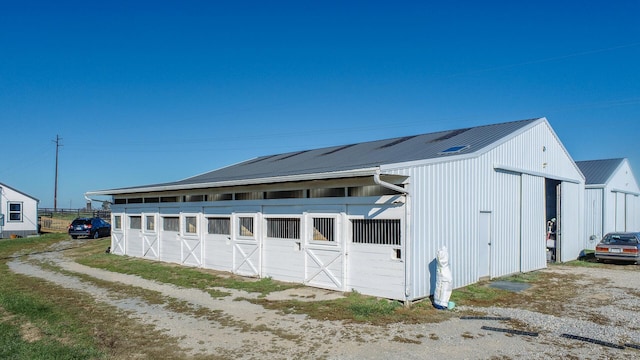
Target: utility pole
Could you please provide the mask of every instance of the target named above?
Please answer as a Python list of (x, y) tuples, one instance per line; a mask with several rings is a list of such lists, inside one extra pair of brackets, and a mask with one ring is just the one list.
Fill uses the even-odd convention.
[(61, 141), (63, 139), (58, 136), (60, 135), (56, 135), (56, 140), (53, 142), (56, 144), (56, 148), (55, 169), (55, 177), (54, 198), (54, 212), (58, 211), (57, 210), (57, 200), (58, 178), (58, 159), (59, 147), (62, 146)]

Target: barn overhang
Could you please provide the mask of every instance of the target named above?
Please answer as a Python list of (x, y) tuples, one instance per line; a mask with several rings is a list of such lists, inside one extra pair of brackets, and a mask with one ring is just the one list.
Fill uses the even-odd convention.
[(404, 179), (405, 177), (393, 175), (388, 175), (381, 173), (379, 167), (373, 167), (364, 169), (308, 174), (301, 174), (286, 176), (268, 177), (197, 183), (185, 182), (170, 183), (136, 187), (123, 188), (106, 190), (90, 191), (85, 193), (85, 197), (98, 196), (109, 196), (144, 193), (153, 193), (175, 191), (181, 191), (205, 189), (240, 187), (281, 184), (286, 183), (295, 183), (308, 182), (322, 180), (345, 179), (370, 178), (373, 183), (404, 193), (408, 192), (392, 183), (398, 183), (398, 178)]

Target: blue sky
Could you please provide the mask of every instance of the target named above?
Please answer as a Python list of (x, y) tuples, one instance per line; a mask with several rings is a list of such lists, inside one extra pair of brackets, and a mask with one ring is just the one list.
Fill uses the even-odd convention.
[(545, 116), (575, 160), (627, 157), (640, 178), (640, 89), (640, 1), (433, 2), (343, 1), (93, 1), (0, 1), (0, 132), (4, 151), (0, 161), (0, 181), (40, 199), (40, 207), (53, 207), (56, 134), (63, 138), (59, 156), (58, 208), (84, 207), (84, 192), (174, 181), (262, 155)]

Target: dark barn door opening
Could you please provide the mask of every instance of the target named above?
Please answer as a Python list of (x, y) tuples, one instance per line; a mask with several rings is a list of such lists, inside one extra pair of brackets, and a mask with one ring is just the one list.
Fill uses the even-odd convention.
[(561, 180), (545, 179), (545, 197), (546, 211), (545, 215), (546, 221), (546, 233), (547, 261), (550, 262), (554, 262), (560, 258), (561, 228)]

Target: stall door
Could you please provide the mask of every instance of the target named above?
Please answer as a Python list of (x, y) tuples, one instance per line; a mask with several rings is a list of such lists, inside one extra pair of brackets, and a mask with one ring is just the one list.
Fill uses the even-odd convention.
[(143, 252), (142, 256), (145, 258), (152, 259), (156, 260), (159, 259), (159, 242), (157, 224), (157, 214), (153, 213), (151, 214), (147, 213), (143, 215), (143, 230), (142, 234), (143, 242)]
[(341, 224), (340, 217), (334, 214), (309, 214), (307, 217), (307, 225), (306, 243), (304, 251), (306, 268), (305, 275), (305, 283), (311, 286), (325, 288), (333, 290), (345, 290), (345, 244), (340, 235)]
[(112, 218), (112, 223), (111, 242), (111, 246), (110, 250), (112, 254), (124, 255), (126, 250), (126, 245), (124, 233), (123, 228), (123, 214), (114, 214)]
[(127, 219), (125, 232), (127, 241), (126, 242), (126, 255), (138, 257), (141, 257), (143, 253), (142, 248), (142, 244), (143, 240), (142, 235), (142, 214), (132, 214), (127, 216)]
[(181, 220), (183, 224), (182, 228), (181, 245), (181, 264), (200, 267), (202, 266), (202, 243), (199, 235), (201, 230), (200, 227), (198, 214), (192, 213), (194, 214), (183, 214)]
[(231, 240), (231, 217), (227, 215), (213, 215), (207, 214), (205, 219), (207, 228), (204, 236), (203, 265), (206, 268), (232, 272), (233, 270), (233, 246)]
[(260, 247), (261, 240), (260, 235), (261, 229), (258, 221), (259, 215), (250, 213), (252, 214), (235, 214), (233, 217), (234, 222), (233, 243), (233, 273), (245, 276), (261, 276), (260, 272), (261, 266), (260, 261), (261, 257), (260, 251)]

